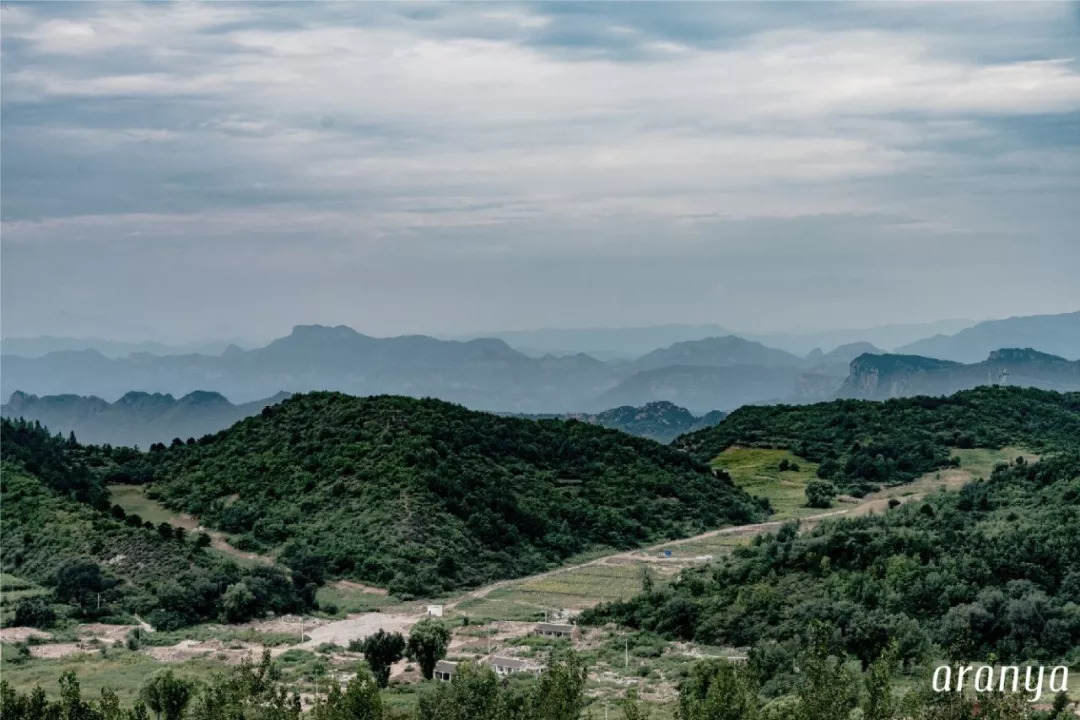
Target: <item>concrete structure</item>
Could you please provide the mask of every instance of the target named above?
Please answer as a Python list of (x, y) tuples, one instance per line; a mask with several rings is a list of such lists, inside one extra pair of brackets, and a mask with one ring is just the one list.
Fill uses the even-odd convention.
[(573, 640), (578, 640), (581, 636), (580, 631), (576, 625), (559, 623), (551, 623), (543, 622), (537, 624), (533, 629), (532, 634), (538, 636), (558, 638), (569, 638)]
[(443, 617), (443, 605), (427, 605), (426, 611), (429, 617)]
[(529, 672), (538, 675), (545, 671), (545, 667), (541, 665), (535, 665), (523, 659), (498, 656), (491, 656), (487, 661), (489, 665), (498, 676), (505, 676), (517, 672)]
[(458, 663), (445, 660), (438, 660), (435, 666), (433, 674), (433, 679), (441, 681), (451, 681), (456, 671)]

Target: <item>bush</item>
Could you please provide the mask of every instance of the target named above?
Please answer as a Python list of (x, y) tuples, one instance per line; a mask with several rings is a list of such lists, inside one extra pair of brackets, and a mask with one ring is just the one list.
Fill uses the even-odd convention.
[(56, 615), (50, 604), (46, 602), (44, 598), (39, 596), (20, 599), (16, 606), (14, 617), (14, 625), (41, 628), (48, 628), (56, 621)]
[(832, 507), (832, 501), (835, 497), (837, 493), (836, 487), (830, 482), (819, 480), (809, 482), (806, 488), (807, 507), (824, 509)]

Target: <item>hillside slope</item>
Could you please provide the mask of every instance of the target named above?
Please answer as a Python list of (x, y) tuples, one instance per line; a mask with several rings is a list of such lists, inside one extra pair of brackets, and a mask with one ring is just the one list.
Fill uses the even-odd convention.
[(292, 398), (199, 443), (152, 452), (156, 468), (151, 494), (175, 509), (198, 515), (204, 522), (236, 535), (242, 547), (280, 549), (285, 559), (304, 548), (324, 556), (330, 573), (389, 586), (396, 593), (417, 595), (540, 571), (568, 556), (597, 546), (628, 547), (652, 540), (682, 536), (725, 524), (751, 521), (759, 515), (758, 507), (725, 476), (715, 477), (707, 466), (658, 443), (581, 422), (508, 418), (472, 411), (441, 401), (388, 396), (357, 398), (334, 393), (313, 393)]
[(799, 406), (746, 406), (735, 411), (716, 426), (677, 438), (673, 444), (704, 463), (733, 445), (786, 448), (819, 465), (818, 475), (858, 495), (880, 485), (907, 482), (927, 472), (949, 466), (952, 447), (1002, 447), (1013, 443), (1037, 450), (1050, 447), (1075, 447), (1080, 434), (1080, 393), (1060, 393), (1027, 388), (986, 386), (944, 397), (915, 397), (883, 401), (843, 400)]
[[(156, 526), (112, 507), (95, 466), (107, 465), (113, 458), (99, 448), (89, 448), (53, 437), (34, 424), (3, 420), (0, 429), (0, 457), (3, 463), (0, 502), (3, 508), (3, 542), (0, 546), (0, 561), (5, 571), (54, 589), (52, 598), (64, 612), (84, 619), (140, 613), (156, 627), (167, 629), (203, 620), (244, 620), (271, 610), (278, 613), (310, 610), (316, 587), (310, 579), (277, 567), (242, 568), (207, 549), (203, 543), (169, 526)], [(222, 602), (232, 587), (232, 596), (245, 599), (240, 606)]]
[(1036, 463), (1000, 466), (988, 480), (971, 484), (956, 493), (940, 493), (878, 515), (827, 521), (800, 536), (794, 523), (741, 549), (718, 565), (686, 570), (675, 584), (585, 613), (584, 622), (598, 624), (614, 622), (712, 645), (753, 646), (750, 664), (776, 684), (771, 693), (777, 695), (798, 679), (795, 663), (809, 620), (829, 622), (843, 648), (868, 664), (894, 639), (901, 659), (906, 665), (926, 659), (980, 660), (994, 654), (1004, 663), (1080, 658), (1080, 490), (1080, 457), (1075, 448)]

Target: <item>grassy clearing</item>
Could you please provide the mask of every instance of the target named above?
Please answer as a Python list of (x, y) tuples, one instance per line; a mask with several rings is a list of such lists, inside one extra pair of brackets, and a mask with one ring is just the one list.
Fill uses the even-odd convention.
[[(817, 465), (781, 449), (731, 447), (712, 460), (712, 466), (725, 469), (738, 486), (751, 494), (768, 498), (775, 511), (770, 520), (790, 520), (821, 513), (821, 510), (806, 507), (805, 486), (816, 477)], [(867, 496), (865, 504), (853, 509), (858, 513), (880, 510), (880, 501), (889, 499), (921, 496), (939, 489), (956, 489), (978, 477), (989, 477), (996, 464), (1013, 462), (1019, 455), (1031, 463), (1039, 457), (1018, 447), (1007, 447), (999, 450), (982, 448), (966, 449), (953, 448), (950, 453), (960, 459), (960, 467), (928, 473), (914, 482), (885, 489)], [(779, 466), (783, 460), (798, 465), (798, 470), (780, 470)], [(692, 554), (711, 554), (705, 545), (693, 548)], [(677, 549), (680, 555), (688, 554), (690, 546), (684, 546)], [(845, 503), (835, 503), (836, 509), (844, 509)], [(722, 551), (725, 543), (719, 543), (717, 550)], [(737, 544), (738, 538), (728, 538)]]
[(104, 686), (116, 691), (123, 704), (128, 705), (136, 699), (139, 687), (146, 677), (161, 667), (169, 667), (178, 675), (194, 679), (205, 679), (216, 670), (224, 670), (224, 665), (204, 659), (197, 659), (181, 663), (161, 663), (144, 654), (117, 649), (110, 649), (104, 654), (98, 651), (73, 655), (57, 660), (34, 659), (18, 663), (7, 661), (3, 663), (3, 676), (16, 690), (27, 691), (39, 685), (53, 698), (59, 694), (59, 676), (68, 670), (75, 671), (82, 688), (84, 697), (97, 697)]
[(337, 617), (342, 617), (350, 613), (368, 612), (384, 610), (398, 606), (402, 603), (393, 596), (368, 592), (339, 584), (328, 584), (319, 588), (315, 598), (322, 608), (332, 605), (337, 608), (337, 612), (328, 614)]
[(30, 581), (8, 573), (0, 573), (0, 592), (6, 593), (16, 591), (29, 590), (38, 588), (39, 586)]
[(976, 477), (989, 477), (995, 465), (1002, 463), (1012, 463), (1018, 457), (1024, 457), (1027, 462), (1034, 462), (1038, 460), (1039, 456), (1021, 448), (1009, 446), (999, 450), (978, 448), (970, 449), (953, 449), (952, 454), (959, 457), (961, 461), (961, 469), (967, 471)]
[(157, 524), (164, 522), (190, 530), (198, 526), (198, 522), (193, 518), (180, 516), (146, 495), (144, 486), (138, 485), (112, 484), (108, 486), (111, 501), (123, 508), (126, 513), (139, 515), (143, 520)]
[(1038, 456), (1028, 451), (1015, 447), (1007, 447), (999, 450), (982, 448), (968, 449), (953, 448), (951, 454), (960, 459), (960, 467), (945, 469), (926, 474), (912, 483), (883, 489), (866, 497), (863, 504), (854, 509), (855, 514), (875, 513), (884, 511), (889, 500), (905, 501), (920, 498), (928, 494), (941, 490), (956, 490), (975, 479), (989, 477), (995, 466), (1001, 463), (1011, 463), (1018, 457), (1023, 456), (1027, 462), (1037, 462)]
[(32, 582), (8, 573), (0, 573), (0, 626), (8, 626), (13, 622), (15, 607), (20, 599), (48, 594), (48, 590), (37, 585)]
[[(164, 522), (191, 531), (199, 527), (197, 518), (176, 513), (146, 495), (146, 486), (119, 484), (112, 484), (108, 486), (111, 501), (122, 508), (129, 514), (136, 514), (144, 520), (157, 524)], [(211, 550), (222, 553), (241, 566), (251, 566), (273, 562), (270, 558), (238, 550), (230, 545), (226, 534), (212, 530), (204, 530), (212, 539)]]
[[(784, 449), (731, 447), (724, 451), (712, 461), (713, 467), (724, 469), (730, 474), (736, 485), (750, 494), (765, 497), (770, 501), (775, 511), (772, 520), (787, 520), (821, 512), (806, 506), (805, 488), (810, 481), (816, 478), (817, 464), (807, 461)], [(783, 460), (798, 466), (797, 470), (779, 470)]]

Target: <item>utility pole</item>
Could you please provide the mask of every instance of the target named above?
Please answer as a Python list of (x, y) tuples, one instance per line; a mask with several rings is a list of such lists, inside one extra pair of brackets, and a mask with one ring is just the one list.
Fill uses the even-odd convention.
[(627, 669), (629, 664), (628, 655), (628, 639), (624, 637), (624, 665)]

